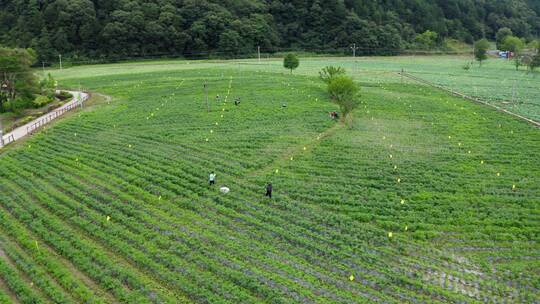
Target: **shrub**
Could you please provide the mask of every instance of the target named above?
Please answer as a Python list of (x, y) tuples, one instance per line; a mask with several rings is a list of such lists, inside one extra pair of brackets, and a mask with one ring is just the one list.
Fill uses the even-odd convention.
[(340, 75), (344, 75), (345, 73), (345, 69), (341, 67), (327, 66), (319, 72), (319, 76), (321, 80), (327, 84), (328, 84), (336, 77)]
[(292, 75), (292, 71), (298, 67), (299, 65), (299, 60), (297, 56), (291, 53), (289, 55), (288, 53), (284, 59), (284, 67), (288, 69), (290, 69)]
[(52, 98), (51, 100), (49, 97), (41, 95), (38, 95), (33, 101), (33, 105), (35, 108), (39, 108), (44, 106), (51, 102), (52, 102)]
[(333, 79), (328, 85), (328, 91), (333, 101), (337, 103), (340, 107), (340, 111), (342, 112), (342, 119), (344, 119), (357, 107), (358, 103), (357, 95), (359, 90), (357, 86), (354, 82), (352, 78), (347, 76), (338, 76)]
[(55, 94), (56, 98), (61, 99), (59, 100), (64, 101), (72, 98), (73, 96), (72, 94), (66, 91), (60, 91), (60, 92)]

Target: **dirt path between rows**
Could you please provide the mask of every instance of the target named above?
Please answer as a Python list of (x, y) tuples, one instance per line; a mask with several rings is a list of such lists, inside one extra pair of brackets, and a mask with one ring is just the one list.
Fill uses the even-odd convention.
[(276, 168), (283, 167), (280, 165), (284, 162), (288, 161), (292, 158), (294, 159), (296, 156), (306, 152), (312, 150), (318, 146), (322, 140), (332, 135), (340, 129), (344, 127), (344, 123), (341, 122), (337, 123), (306, 143), (291, 147), (284, 152), (277, 158), (271, 163), (259, 169), (253, 171), (246, 175), (246, 177), (254, 177), (263, 174)]

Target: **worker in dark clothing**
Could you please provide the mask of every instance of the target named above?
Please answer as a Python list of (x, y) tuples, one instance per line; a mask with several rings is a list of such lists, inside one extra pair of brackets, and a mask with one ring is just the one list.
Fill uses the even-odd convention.
[(268, 183), (266, 187), (266, 192), (265, 196), (269, 196), (267, 197), (272, 198), (272, 192), (273, 190), (272, 183)]
[(240, 103), (240, 98), (238, 97), (234, 99), (236, 100), (234, 102), (235, 106), (238, 106)]

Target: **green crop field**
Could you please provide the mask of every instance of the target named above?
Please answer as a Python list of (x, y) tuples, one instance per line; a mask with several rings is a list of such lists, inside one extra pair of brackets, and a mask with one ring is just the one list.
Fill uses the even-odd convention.
[[(84, 87), (110, 96), (114, 99), (74, 113), (0, 153), (0, 303), (492, 303), (540, 303), (540, 129), (496, 111), (401, 78), (393, 72), (410, 58), (381, 58), (350, 60), (333, 58), (303, 60), (292, 76), (275, 61), (198, 62), (172, 61), (83, 66), (53, 72), (64, 88)], [(327, 114), (339, 108), (330, 102), (316, 71), (328, 64), (345, 66), (361, 86), (361, 106), (354, 112), (355, 122), (350, 128), (332, 121)], [(441, 60), (453, 63), (453, 58), (422, 58), (429, 66), (417, 73), (428, 73)], [(265, 183), (273, 182), (274, 198), (264, 198)], [(206, 180), (211, 170), (217, 173), (217, 185), (209, 187)], [(506, 66), (487, 62), (486, 70), (500, 68), (508, 73)], [(210, 113), (207, 109), (203, 85), (208, 84)], [(218, 192), (222, 185), (231, 188), (228, 194)], [(242, 97), (240, 106), (233, 105), (235, 97)]]

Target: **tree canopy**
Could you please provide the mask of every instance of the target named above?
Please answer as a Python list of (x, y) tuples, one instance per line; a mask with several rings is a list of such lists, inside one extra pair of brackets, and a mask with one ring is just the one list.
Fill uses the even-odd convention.
[(39, 61), (57, 62), (59, 54), (74, 61), (90, 59), (172, 55), (191, 57), (211, 54), (219, 56), (253, 53), (259, 45), (264, 52), (295, 49), (310, 50), (328, 50), (347, 47), (356, 42), (358, 55), (399, 53), (401, 49), (414, 46), (418, 42), (430, 44), (434, 39), (454, 38), (470, 43), (481, 38), (495, 39), (497, 31), (505, 26), (512, 35), (528, 38), (540, 33), (539, 5), (530, 0), (487, 0), (483, 1), (465, 0), (400, 0), (382, 1), (360, 0), (308, 0), (296, 1), (274, 0), (244, 0), (228, 1), (206, 0), (119, 0), (23, 0), (3, 0), (0, 10), (0, 40), (5, 46), (36, 49)]
[(324, 67), (319, 73), (319, 76), (321, 80), (327, 84), (329, 84), (334, 78), (338, 76), (343, 75), (346, 73), (345, 69), (341, 67), (329, 66)]
[(297, 56), (291, 53), (290, 53), (286, 55), (284, 59), (284, 67), (288, 69), (290, 69), (291, 72), (299, 66), (299, 60)]
[(483, 61), (487, 59), (487, 51), (489, 47), (489, 42), (485, 39), (481, 39), (475, 43), (474, 51), (475, 57), (475, 58), (479, 63), (481, 67), (482, 61)]
[(25, 103), (30, 102), (34, 99), (34, 94), (39, 92), (39, 88), (36, 77), (31, 69), (31, 65), (35, 60), (36, 56), (34, 51), (30, 49), (18, 49), (0, 48), (0, 112), (11, 110), (16, 110), (25, 106)]
[(359, 89), (351, 77), (344, 75), (339, 75), (332, 78), (327, 87), (328, 92), (331, 98), (335, 103), (339, 105), (341, 113), (341, 120), (349, 120), (349, 122), (352, 122), (351, 118), (352, 112), (359, 104), (358, 95)]

